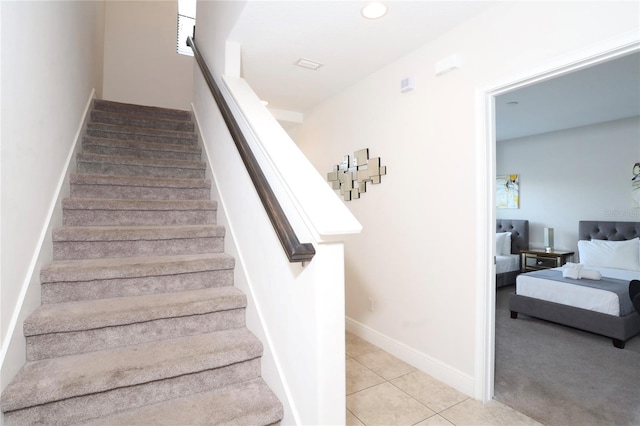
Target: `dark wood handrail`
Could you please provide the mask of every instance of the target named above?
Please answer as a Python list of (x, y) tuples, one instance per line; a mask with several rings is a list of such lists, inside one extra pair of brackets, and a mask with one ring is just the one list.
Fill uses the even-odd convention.
[(237, 148), (271, 222), (290, 262), (309, 262), (315, 254), (314, 246), (310, 243), (300, 243), (292, 227), (250, 148), (248, 143), (229, 107), (218, 87), (207, 65), (197, 47), (193, 38), (188, 36), (187, 45), (191, 47), (197, 62), (214, 98)]

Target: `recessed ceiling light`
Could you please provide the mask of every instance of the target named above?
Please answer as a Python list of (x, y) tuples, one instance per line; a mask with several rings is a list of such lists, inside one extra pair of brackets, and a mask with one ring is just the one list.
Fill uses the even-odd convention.
[(364, 6), (361, 12), (364, 17), (368, 19), (377, 19), (383, 17), (387, 12), (387, 7), (382, 3), (377, 1), (373, 1)]
[(262, 105), (266, 106), (270, 103), (269, 102), (265, 100), (261, 100)]
[(314, 70), (318, 70), (322, 65), (323, 64), (314, 61), (302, 58), (301, 58), (294, 64), (296, 65), (303, 68)]

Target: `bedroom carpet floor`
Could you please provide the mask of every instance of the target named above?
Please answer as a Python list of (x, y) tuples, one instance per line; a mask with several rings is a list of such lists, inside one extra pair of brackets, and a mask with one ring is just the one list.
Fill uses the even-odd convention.
[(419, 426), (458, 426), (503, 425), (507, 426), (532, 425), (541, 424), (502, 403), (495, 401), (485, 404), (480, 403), (407, 364), (352, 333), (346, 332), (346, 388), (347, 396), (346, 425), (387, 426), (414, 425)]
[(531, 417), (548, 426), (589, 426), (640, 425), (640, 336), (630, 339), (623, 350), (614, 348), (610, 339), (582, 331), (521, 315), (515, 320), (510, 318), (508, 307), (508, 294), (514, 291), (514, 286), (498, 289), (496, 300), (496, 354), (495, 399)]

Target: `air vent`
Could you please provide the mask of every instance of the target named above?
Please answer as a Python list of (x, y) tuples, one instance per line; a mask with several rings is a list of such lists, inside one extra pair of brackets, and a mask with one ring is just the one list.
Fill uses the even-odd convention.
[(314, 61), (302, 58), (301, 58), (294, 64), (300, 67), (312, 70), (318, 70), (322, 65), (323, 64)]

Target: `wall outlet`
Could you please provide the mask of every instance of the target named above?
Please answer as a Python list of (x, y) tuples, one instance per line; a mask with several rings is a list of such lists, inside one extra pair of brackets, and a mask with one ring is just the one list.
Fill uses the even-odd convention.
[(369, 310), (370, 312), (374, 312), (375, 310), (375, 306), (376, 302), (374, 298), (373, 297), (369, 297)]

